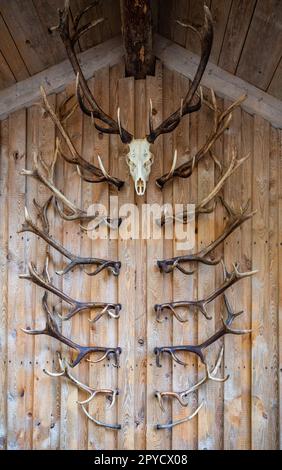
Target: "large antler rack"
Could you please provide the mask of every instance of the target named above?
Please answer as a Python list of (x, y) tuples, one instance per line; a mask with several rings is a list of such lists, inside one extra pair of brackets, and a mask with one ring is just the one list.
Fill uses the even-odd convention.
[(153, 127), (152, 111), (151, 110), (149, 122), (150, 132), (147, 136), (148, 142), (153, 143), (159, 135), (172, 132), (179, 124), (183, 116), (190, 114), (200, 109), (202, 102), (201, 96), (197, 96), (197, 99), (195, 100), (196, 93), (205, 70), (209, 59), (213, 41), (213, 23), (211, 13), (208, 7), (205, 4), (204, 9), (204, 21), (203, 25), (197, 28), (191, 25), (186, 25), (198, 35), (201, 45), (201, 58), (197, 70), (190, 87), (185, 97), (181, 102), (180, 107), (172, 114), (167, 118), (155, 129)]
[(217, 265), (222, 259), (211, 259), (210, 254), (237, 228), (255, 215), (256, 211), (249, 212), (249, 200), (243, 209), (242, 206), (239, 211), (236, 211), (228, 205), (222, 197), (220, 199), (228, 214), (228, 221), (221, 235), (206, 247), (195, 254), (190, 254), (176, 257), (164, 260), (158, 260), (157, 264), (161, 272), (169, 273), (176, 269), (187, 275), (193, 274), (195, 270), (186, 270), (182, 265), (188, 263), (202, 263), (208, 265)]
[[(73, 144), (71, 139), (68, 133), (62, 124), (59, 118), (54, 111), (50, 105), (47, 98), (46, 93), (43, 87), (41, 87), (42, 102), (41, 106), (45, 112), (52, 120), (61, 134), (70, 153), (71, 157), (66, 156), (62, 151), (60, 143), (58, 143), (60, 151), (60, 155), (63, 159), (69, 163), (77, 166), (78, 173), (81, 177), (83, 179), (88, 182), (95, 183), (107, 182), (111, 184), (119, 189), (124, 185), (124, 182), (114, 177), (109, 175), (106, 171), (103, 165), (100, 157), (98, 155), (98, 160), (100, 168), (95, 166), (83, 158), (78, 152)], [(84, 175), (83, 171), (87, 171), (88, 175)], [(90, 175), (94, 175), (94, 178), (90, 176)]]
[[(216, 376), (221, 365), (222, 360), (223, 356), (224, 348), (222, 347), (217, 358), (214, 368), (210, 371), (208, 364), (205, 364), (205, 375), (198, 382), (187, 389), (180, 392), (175, 392), (171, 391), (163, 392), (156, 391), (155, 396), (157, 399), (160, 407), (162, 411), (165, 411), (164, 404), (164, 399), (171, 399), (175, 398), (179, 402), (182, 407), (187, 407), (189, 403), (188, 399), (189, 395), (199, 389), (201, 386), (209, 381), (221, 382), (222, 383), (229, 379), (229, 374), (225, 377), (221, 378)], [(202, 406), (202, 403), (196, 410), (193, 414), (179, 420), (176, 420), (166, 424), (157, 424), (157, 429), (170, 429), (175, 426), (181, 424), (190, 420), (197, 414)]]
[(72, 307), (68, 314), (63, 317), (62, 316), (62, 320), (69, 320), (75, 315), (81, 312), (86, 310), (97, 309), (97, 308), (102, 309), (95, 318), (89, 321), (93, 323), (99, 320), (103, 315), (107, 313), (112, 318), (118, 319), (120, 315), (121, 304), (110, 303), (90, 301), (81, 301), (74, 299), (70, 296), (55, 286), (51, 283), (50, 279), (46, 280), (44, 277), (39, 274), (36, 268), (33, 263), (29, 263), (28, 267), (29, 273), (27, 274), (22, 274), (19, 276), (21, 279), (25, 279), (31, 281), (35, 284), (56, 295), (63, 301), (67, 303)]
[[(49, 234), (49, 230), (40, 229), (32, 220), (28, 212), (27, 208), (25, 208), (25, 221), (18, 233), (26, 232), (30, 232), (42, 238), (47, 244), (55, 249), (70, 261), (64, 269), (55, 271), (57, 275), (63, 275), (79, 266), (98, 266), (94, 271), (90, 272), (85, 269), (84, 272), (88, 275), (92, 276), (96, 275), (105, 269), (108, 269), (113, 275), (118, 276), (120, 271), (121, 265), (120, 261), (114, 261), (97, 258), (75, 256), (74, 254), (69, 251), (50, 235)], [(43, 213), (46, 212), (45, 206), (49, 204), (53, 196), (51, 196), (43, 207), (38, 209)], [(42, 214), (42, 218), (47, 216)]]
[(71, 25), (69, 0), (65, 0), (64, 9), (59, 10), (59, 23), (57, 26), (50, 28), (50, 31), (59, 31), (61, 38), (66, 49), (67, 54), (77, 79), (77, 95), (80, 106), (83, 112), (87, 115), (104, 123), (107, 127), (102, 127), (95, 122), (94, 123), (97, 130), (104, 133), (113, 134), (119, 134), (122, 142), (126, 144), (130, 143), (133, 137), (130, 133), (121, 126), (120, 119), (116, 121), (102, 110), (97, 103), (89, 87), (86, 79), (82, 71), (79, 61), (75, 52), (75, 45), (84, 34), (103, 20), (102, 18), (93, 21), (85, 25), (81, 26), (80, 25), (85, 13), (98, 4), (94, 2), (85, 9), (80, 12), (74, 19), (73, 26)]
[(188, 321), (188, 318), (184, 318), (177, 313), (176, 309), (181, 308), (198, 309), (205, 317), (205, 318), (210, 320), (212, 317), (209, 316), (207, 309), (207, 305), (221, 295), (230, 287), (242, 279), (249, 277), (257, 273), (259, 271), (255, 270), (246, 272), (239, 272), (239, 263), (234, 263), (232, 272), (228, 272), (225, 266), (223, 260), (222, 263), (224, 275), (224, 282), (217, 288), (203, 299), (199, 300), (189, 300), (169, 302), (164, 303), (160, 304), (156, 304), (154, 308), (157, 315), (157, 321), (161, 322), (161, 315), (164, 310), (170, 310), (177, 320), (183, 323)]
[[(229, 177), (249, 158), (250, 154), (247, 154), (244, 158), (238, 159), (235, 151), (234, 151), (229, 165), (227, 169), (211, 192), (204, 198), (203, 198), (201, 202), (197, 203), (193, 209), (193, 211), (189, 212), (185, 209), (181, 214), (169, 215), (165, 212), (162, 215), (156, 222), (159, 226), (163, 226), (167, 223), (171, 221), (178, 221), (185, 224), (189, 221), (189, 215), (197, 216), (203, 213), (211, 213), (215, 209), (216, 203), (216, 198), (220, 192)], [(210, 207), (209, 205), (214, 199), (214, 203)]]
[(102, 361), (107, 358), (114, 357), (114, 366), (117, 367), (119, 366), (119, 357), (121, 353), (121, 347), (110, 347), (88, 346), (83, 346), (62, 335), (59, 328), (55, 312), (50, 310), (47, 301), (48, 296), (47, 292), (45, 292), (42, 299), (42, 304), (43, 310), (46, 316), (46, 324), (44, 329), (40, 330), (22, 329), (23, 332), (30, 335), (46, 335), (52, 337), (56, 339), (70, 348), (77, 351), (77, 355), (73, 362), (69, 364), (72, 368), (76, 366), (87, 356), (93, 353), (102, 353), (102, 356), (96, 360), (92, 360), (86, 359), (92, 363), (97, 363)]
[(177, 151), (175, 151), (172, 166), (169, 172), (165, 174), (156, 180), (156, 184), (162, 189), (166, 183), (176, 177), (185, 178), (190, 177), (200, 161), (208, 154), (214, 158), (214, 155), (211, 149), (214, 144), (222, 135), (229, 126), (232, 118), (232, 112), (241, 105), (242, 102), (246, 99), (246, 95), (244, 95), (239, 98), (225, 110), (221, 112), (219, 111), (216, 98), (213, 90), (211, 90), (212, 102), (207, 104), (214, 112), (214, 125), (207, 140), (204, 144), (191, 159), (176, 168), (177, 158)]
[[(91, 215), (82, 209), (79, 208), (64, 195), (56, 186), (54, 180), (54, 171), (58, 155), (60, 151), (58, 138), (56, 141), (56, 147), (53, 160), (51, 164), (47, 165), (41, 157), (35, 151), (33, 160), (34, 162), (32, 170), (23, 169), (20, 174), (26, 176), (31, 176), (49, 189), (55, 197), (55, 204), (60, 216), (64, 219), (70, 221), (78, 220), (81, 221), (97, 221), (96, 226), (104, 223), (112, 228), (118, 228), (122, 221), (120, 218), (112, 220), (108, 217), (103, 217), (96, 214)], [(68, 212), (64, 211), (66, 207)]]
[(58, 358), (59, 366), (60, 370), (56, 372), (51, 372), (43, 368), (44, 373), (51, 377), (65, 377), (79, 389), (85, 392), (89, 395), (87, 399), (77, 402), (80, 406), (86, 416), (93, 422), (97, 425), (103, 427), (114, 430), (118, 430), (122, 428), (120, 424), (108, 424), (99, 420), (89, 413), (85, 406), (94, 400), (97, 395), (105, 395), (106, 398), (110, 400), (110, 404), (107, 409), (111, 408), (115, 405), (116, 398), (119, 393), (118, 389), (95, 389), (83, 383), (73, 376), (70, 365), (66, 359), (62, 357), (58, 351)]
[(160, 361), (160, 357), (162, 353), (166, 353), (170, 355), (174, 361), (181, 365), (188, 365), (183, 360), (179, 358), (178, 353), (192, 353), (197, 355), (200, 359), (203, 364), (207, 363), (205, 352), (208, 347), (219, 340), (223, 336), (228, 334), (237, 335), (241, 335), (253, 332), (252, 330), (244, 329), (232, 329), (231, 326), (233, 322), (237, 317), (243, 313), (242, 311), (235, 313), (234, 312), (225, 294), (224, 295), (224, 299), (225, 305), (227, 312), (227, 317), (225, 321), (222, 317), (223, 326), (216, 332), (212, 336), (202, 343), (198, 345), (188, 345), (172, 346), (156, 347), (154, 351), (156, 356), (156, 363), (158, 367), (161, 367)]

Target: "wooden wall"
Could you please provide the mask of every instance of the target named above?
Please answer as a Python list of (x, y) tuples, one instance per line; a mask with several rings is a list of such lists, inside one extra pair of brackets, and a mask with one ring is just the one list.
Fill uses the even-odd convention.
[[(75, 401), (84, 396), (65, 380), (49, 378), (42, 372), (43, 368), (55, 369), (57, 365), (55, 352), (60, 349), (58, 342), (45, 336), (33, 338), (21, 332), (20, 327), (40, 327), (45, 323), (40, 304), (43, 291), (17, 276), (26, 270), (28, 261), (32, 259), (40, 269), (44, 261), (45, 245), (32, 234), (16, 235), (24, 217), (24, 204), (32, 211), (33, 197), (44, 203), (48, 195), (46, 188), (31, 179), (26, 180), (18, 172), (23, 168), (32, 166), (33, 151), (39, 152), (50, 163), (54, 150), (56, 133), (53, 124), (42, 116), (37, 106), (17, 112), (1, 123), (0, 198), (1, 237), (0, 242), (0, 383), (0, 448), (16, 449), (275, 449), (279, 448), (281, 385), (281, 322), (278, 315), (281, 310), (282, 217), (281, 206), (282, 155), (281, 150), (282, 134), (260, 118), (251, 116), (238, 108), (228, 131), (215, 147), (218, 159), (226, 166), (235, 145), (240, 156), (250, 152), (252, 156), (225, 185), (224, 198), (238, 207), (250, 198), (258, 214), (233, 234), (219, 250), (230, 269), (232, 262), (240, 261), (242, 270), (259, 269), (259, 274), (253, 278), (241, 281), (228, 294), (236, 310), (245, 309), (245, 314), (237, 320), (238, 327), (254, 328), (253, 335), (225, 337), (225, 355), (221, 374), (231, 374), (227, 383), (209, 383), (191, 397), (189, 409), (181, 409), (177, 403), (168, 404), (164, 414), (159, 408), (154, 395), (155, 390), (179, 390), (195, 382), (205, 371), (191, 354), (188, 367), (173, 365), (168, 357), (164, 357), (162, 369), (156, 368), (153, 349), (157, 345), (200, 342), (219, 328), (223, 307), (220, 300), (210, 305), (211, 321), (196, 313), (192, 314), (183, 326), (169, 316), (162, 324), (156, 322), (153, 306), (156, 302), (202, 297), (222, 281), (220, 268), (201, 266), (192, 278), (181, 274), (163, 275), (156, 269), (156, 260), (176, 254), (175, 240), (132, 240), (92, 241), (75, 223), (63, 222), (52, 210), (50, 216), (51, 234), (74, 252), (84, 255), (118, 258), (123, 264), (119, 279), (104, 273), (92, 278), (78, 271), (61, 278), (54, 274), (54, 267), (66, 262), (52, 250), (51, 271), (54, 283), (77, 298), (119, 301), (123, 306), (119, 321), (103, 318), (90, 327), (86, 311), (63, 325), (63, 333), (84, 344), (116, 345), (122, 346), (121, 364), (118, 370), (105, 363), (95, 364), (83, 363), (73, 371), (81, 380), (98, 387), (118, 387), (120, 391), (116, 407), (105, 413), (105, 401), (99, 398), (89, 409), (101, 419), (121, 423), (122, 429), (117, 432), (97, 427), (84, 416)], [(185, 152), (193, 154), (205, 140), (212, 125), (212, 113), (205, 105), (200, 112), (184, 119), (176, 131), (158, 140), (154, 147), (155, 159), (145, 200), (136, 198), (124, 156), (124, 147), (116, 136), (102, 136), (93, 131), (90, 121), (77, 111), (68, 122), (68, 129), (85, 158), (96, 159), (99, 152), (110, 172), (126, 181), (124, 189), (118, 194), (120, 205), (126, 202), (137, 203), (194, 202), (203, 198), (220, 176), (209, 157), (202, 162), (189, 180), (176, 181), (161, 192), (155, 187), (154, 179), (170, 168), (174, 147), (178, 148), (181, 161), (186, 159)], [(187, 86), (187, 80), (157, 64), (156, 77), (137, 82), (125, 77), (122, 65), (100, 71), (91, 85), (104, 109), (115, 116), (119, 104), (124, 125), (137, 136), (145, 135), (149, 97), (153, 99), (156, 123), (178, 106)], [(58, 160), (56, 172), (57, 185), (74, 201), (85, 208), (94, 200), (108, 204), (110, 194), (117, 194), (106, 185), (82, 184), (73, 167)], [(202, 215), (199, 220), (196, 249), (206, 245), (220, 233), (224, 224), (224, 210), (219, 206), (214, 214)], [(156, 430), (156, 423), (186, 416), (202, 399), (207, 404), (193, 420), (169, 431)], [(49, 98), (53, 105), (60, 103), (74, 89), (70, 86), (64, 93)], [(221, 345), (212, 346), (211, 363)], [(230, 103), (220, 101), (222, 108)]]

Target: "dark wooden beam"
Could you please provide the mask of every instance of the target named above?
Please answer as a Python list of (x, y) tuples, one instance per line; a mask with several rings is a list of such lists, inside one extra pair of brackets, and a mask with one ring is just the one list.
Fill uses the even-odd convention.
[(137, 79), (142, 79), (146, 77), (146, 75), (154, 75), (155, 59), (152, 50), (152, 41), (153, 37), (152, 30), (152, 17), (151, 0), (120, 0), (121, 11), (122, 29), (123, 38), (125, 50), (125, 56), (126, 72), (127, 76), (133, 76)]

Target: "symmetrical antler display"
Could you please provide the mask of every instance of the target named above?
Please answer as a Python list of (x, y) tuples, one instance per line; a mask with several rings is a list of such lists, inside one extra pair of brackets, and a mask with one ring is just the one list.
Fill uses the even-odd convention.
[(213, 128), (207, 140), (204, 144), (191, 159), (176, 168), (177, 158), (177, 151), (175, 151), (173, 162), (170, 171), (157, 179), (156, 183), (161, 189), (169, 181), (175, 177), (186, 178), (190, 177), (194, 170), (205, 155), (209, 154), (214, 158), (213, 153), (211, 149), (214, 144), (222, 135), (229, 126), (232, 118), (232, 112), (241, 105), (242, 102), (246, 99), (246, 95), (242, 96), (232, 104), (225, 110), (221, 112), (219, 111), (216, 98), (213, 90), (211, 90), (212, 102), (207, 104), (214, 110), (214, 123)]
[(121, 304), (112, 303), (106, 302), (82, 301), (75, 300), (70, 296), (62, 291), (51, 283), (50, 280), (43, 279), (45, 278), (39, 274), (36, 268), (33, 263), (29, 263), (28, 268), (30, 273), (26, 274), (22, 274), (19, 276), (21, 279), (25, 279), (31, 281), (35, 284), (54, 294), (67, 303), (72, 307), (66, 316), (62, 317), (62, 320), (68, 320), (77, 314), (85, 310), (98, 309), (96, 308), (103, 309), (97, 315), (94, 319), (88, 320), (93, 323), (100, 319), (103, 315), (107, 313), (112, 318), (118, 319), (120, 315)]
[(197, 355), (200, 359), (203, 364), (206, 364), (205, 350), (212, 344), (218, 341), (223, 336), (228, 334), (237, 335), (241, 335), (246, 334), (251, 332), (252, 330), (245, 329), (241, 329), (237, 330), (231, 328), (232, 323), (237, 317), (243, 313), (242, 311), (235, 313), (234, 312), (225, 294), (224, 295), (224, 299), (225, 305), (227, 312), (227, 317), (225, 321), (222, 317), (223, 326), (216, 332), (212, 336), (202, 343), (198, 345), (188, 345), (172, 346), (156, 347), (154, 351), (156, 356), (156, 363), (158, 367), (161, 367), (160, 361), (160, 357), (162, 353), (166, 353), (170, 354), (173, 360), (179, 364), (183, 365), (187, 365), (177, 354), (185, 352), (189, 352)]
[(154, 308), (157, 315), (157, 321), (161, 322), (161, 315), (164, 310), (170, 310), (177, 320), (183, 323), (188, 321), (188, 318), (184, 318), (175, 310), (178, 308), (183, 308), (187, 307), (189, 308), (197, 309), (208, 319), (212, 318), (208, 313), (207, 309), (207, 305), (221, 295), (230, 287), (240, 280), (244, 278), (249, 277), (257, 273), (259, 271), (255, 270), (246, 272), (238, 272), (239, 265), (238, 263), (234, 263), (232, 272), (228, 272), (222, 260), (222, 264), (224, 272), (224, 281), (221, 286), (217, 288), (203, 299), (199, 300), (189, 300), (168, 302), (160, 304), (156, 304)]
[[(52, 163), (48, 166), (41, 157), (41, 156), (34, 152), (34, 166), (33, 170), (23, 169), (20, 174), (26, 176), (31, 176), (49, 189), (55, 197), (55, 203), (61, 217), (66, 220), (71, 220), (90, 221), (94, 220), (97, 222), (96, 227), (102, 223), (104, 223), (113, 228), (118, 228), (122, 221), (121, 219), (113, 220), (107, 217), (101, 217), (97, 214), (90, 215), (85, 211), (79, 208), (66, 197), (56, 186), (54, 182), (54, 170), (58, 155), (60, 152), (58, 138), (56, 141), (56, 147)], [(67, 208), (68, 212), (65, 212), (64, 208)]]
[[(196, 93), (208, 62), (211, 50), (213, 39), (213, 27), (211, 14), (207, 6), (204, 6), (204, 24), (200, 28), (189, 26), (199, 37), (201, 45), (201, 58), (195, 76), (185, 97), (181, 102), (181, 106), (161, 123), (157, 128), (153, 129), (153, 122), (152, 103), (149, 118), (149, 133), (144, 139), (135, 139), (132, 134), (125, 130), (121, 124), (120, 113), (118, 108), (117, 121), (106, 114), (98, 105), (87, 83), (75, 52), (75, 44), (84, 33), (103, 20), (101, 19), (97, 20), (84, 26), (79, 26), (85, 10), (80, 13), (74, 20), (73, 28), (71, 25), (70, 18), (70, 9), (69, 0), (65, 0), (65, 5), (63, 10), (59, 10), (59, 25), (50, 29), (53, 31), (58, 30), (66, 49), (67, 54), (72, 65), (74, 72), (77, 77), (77, 96), (81, 110), (87, 115), (91, 117), (97, 130), (103, 133), (112, 134), (119, 134), (122, 142), (129, 145), (129, 152), (127, 156), (127, 162), (129, 166), (131, 175), (135, 183), (135, 190), (138, 195), (144, 195), (151, 168), (153, 161), (153, 156), (150, 150), (150, 145), (154, 143), (158, 136), (165, 133), (172, 132), (178, 125), (184, 115), (192, 113), (200, 109), (202, 100)], [(101, 127), (95, 120), (101, 121), (108, 127)]]
[(73, 362), (69, 364), (71, 368), (78, 365), (85, 357), (92, 353), (101, 353), (103, 355), (96, 360), (87, 360), (92, 363), (97, 363), (102, 361), (107, 358), (114, 357), (114, 366), (118, 368), (119, 362), (119, 357), (121, 353), (121, 347), (110, 347), (88, 346), (82, 346), (68, 338), (62, 335), (59, 328), (55, 312), (50, 310), (47, 301), (47, 292), (45, 292), (42, 300), (42, 304), (43, 310), (46, 316), (46, 324), (44, 329), (40, 330), (22, 329), (23, 332), (30, 335), (46, 335), (52, 337), (56, 339), (70, 348), (77, 351), (77, 355)]
[[(244, 157), (240, 159), (237, 158), (235, 150), (234, 151), (229, 165), (227, 169), (211, 192), (204, 198), (203, 198), (201, 202), (197, 203), (193, 209), (193, 212), (189, 213), (186, 208), (181, 214), (169, 215), (164, 211), (160, 219), (157, 219), (156, 222), (160, 227), (171, 221), (178, 221), (184, 224), (188, 222), (189, 218), (189, 215), (197, 216), (203, 213), (211, 213), (215, 209), (216, 203), (216, 198), (220, 192), (229, 177), (249, 158), (250, 154), (248, 154)], [(214, 199), (214, 202), (210, 208), (209, 205)]]
[[(105, 269), (107, 269), (116, 276), (118, 276), (120, 271), (121, 265), (119, 261), (104, 260), (99, 258), (85, 257), (76, 256), (69, 251), (63, 246), (59, 242), (49, 235), (48, 231), (40, 229), (32, 220), (28, 212), (27, 208), (25, 208), (25, 221), (18, 233), (27, 232), (33, 233), (43, 239), (48, 245), (52, 247), (59, 252), (64, 256), (70, 261), (65, 268), (55, 272), (59, 275), (63, 275), (67, 273), (75, 268), (79, 266), (98, 266), (94, 271), (90, 272), (84, 269), (84, 272), (89, 275), (92, 276), (96, 275)], [(48, 199), (47, 203), (50, 201)], [(44, 207), (41, 209), (44, 210)]]
[[(155, 397), (157, 398), (160, 408), (165, 412), (164, 403), (164, 399), (167, 398), (173, 399), (174, 398), (179, 402), (182, 407), (187, 407), (189, 403), (187, 399), (191, 393), (197, 390), (204, 384), (210, 380), (223, 383), (229, 379), (229, 374), (225, 377), (221, 378), (216, 376), (221, 364), (224, 350), (223, 346), (220, 350), (216, 363), (213, 369), (210, 372), (208, 364), (205, 364), (205, 373), (204, 377), (195, 384), (187, 389), (180, 392), (175, 392), (171, 391), (167, 392), (163, 392), (155, 391)], [(166, 424), (157, 424), (157, 429), (169, 429), (177, 425), (181, 424), (190, 420), (199, 412), (199, 407), (195, 413), (184, 418), (179, 420), (176, 420)]]
[(182, 265), (188, 263), (202, 263), (208, 265), (215, 265), (219, 263), (221, 259), (211, 259), (209, 256), (231, 233), (246, 221), (253, 217), (256, 211), (249, 212), (249, 200), (243, 209), (242, 206), (239, 211), (236, 211), (228, 205), (221, 197), (220, 199), (226, 210), (228, 215), (228, 221), (225, 228), (220, 236), (206, 247), (195, 254), (190, 254), (176, 257), (164, 260), (157, 261), (157, 264), (161, 272), (169, 273), (176, 269), (180, 270), (183, 273), (189, 275), (194, 273), (194, 270), (186, 270)]
[(101, 421), (96, 418), (88, 412), (85, 406), (94, 400), (97, 395), (103, 395), (110, 400), (110, 405), (108, 409), (112, 408), (115, 404), (116, 398), (119, 393), (118, 389), (95, 389), (83, 383), (73, 376), (70, 370), (71, 366), (66, 359), (62, 357), (60, 353), (57, 353), (60, 370), (57, 372), (51, 372), (43, 368), (44, 373), (51, 377), (65, 377), (79, 389), (89, 394), (88, 398), (82, 401), (77, 402), (81, 407), (86, 416), (97, 425), (110, 429), (115, 430), (121, 429), (121, 424), (108, 424)]

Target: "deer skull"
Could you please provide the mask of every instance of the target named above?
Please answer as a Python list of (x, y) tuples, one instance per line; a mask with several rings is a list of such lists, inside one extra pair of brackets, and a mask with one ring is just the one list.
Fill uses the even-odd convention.
[(133, 139), (129, 144), (129, 152), (126, 157), (126, 160), (130, 170), (130, 172), (135, 184), (135, 188), (137, 195), (142, 196), (144, 195), (146, 188), (146, 182), (148, 181), (154, 157), (150, 150), (150, 144), (146, 138), (144, 139)]

